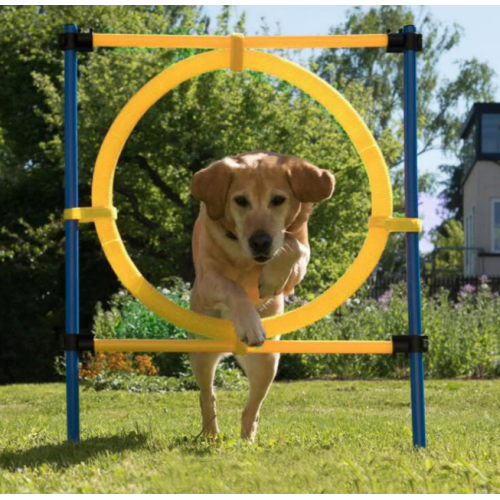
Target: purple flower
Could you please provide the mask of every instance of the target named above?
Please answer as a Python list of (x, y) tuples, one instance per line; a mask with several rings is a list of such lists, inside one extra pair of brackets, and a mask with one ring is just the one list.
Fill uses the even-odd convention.
[(390, 288), (381, 295), (378, 300), (379, 303), (386, 304), (390, 301), (394, 291), (392, 288)]
[(488, 277), (487, 275), (483, 275), (479, 277), (480, 282), (483, 284), (487, 283), (488, 281)]
[(460, 290), (460, 296), (462, 297), (466, 297), (472, 295), (476, 290), (475, 286), (474, 286), (470, 284), (465, 284), (467, 285), (462, 286)]
[(380, 309), (384, 311), (386, 311), (391, 300), (394, 290), (391, 288), (387, 290), (378, 298), (378, 302), (380, 305)]

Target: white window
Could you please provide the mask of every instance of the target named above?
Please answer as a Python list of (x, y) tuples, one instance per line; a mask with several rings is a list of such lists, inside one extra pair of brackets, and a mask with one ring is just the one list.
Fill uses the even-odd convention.
[(466, 276), (476, 276), (476, 250), (474, 249), (476, 245), (475, 228), (475, 215), (476, 209), (475, 204), (469, 213), (465, 217), (464, 225), (465, 235), (465, 241), (464, 270)]
[(500, 253), (500, 199), (492, 199), (491, 202), (491, 253)]
[(465, 256), (464, 263), (464, 271), (466, 276), (470, 276), (470, 258), (469, 253), (467, 247), (469, 246), (470, 224), (470, 218), (467, 214), (464, 219), (464, 226), (465, 240), (464, 242), (465, 252), (464, 258)]

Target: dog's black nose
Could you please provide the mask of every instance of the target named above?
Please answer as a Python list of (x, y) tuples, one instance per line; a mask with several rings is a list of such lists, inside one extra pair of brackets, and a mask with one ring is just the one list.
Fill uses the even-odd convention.
[(268, 254), (272, 244), (272, 237), (268, 234), (264, 232), (255, 232), (249, 239), (249, 245), (253, 252), (257, 255), (266, 255)]

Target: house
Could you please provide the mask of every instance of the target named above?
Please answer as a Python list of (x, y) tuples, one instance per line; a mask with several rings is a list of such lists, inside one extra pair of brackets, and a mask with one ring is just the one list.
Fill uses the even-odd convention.
[(472, 108), (462, 129), (460, 135), (464, 142), (465, 159), (463, 183), (463, 203), (465, 242), (464, 240), (464, 275), (469, 276), (500, 276), (500, 103), (475, 103)]

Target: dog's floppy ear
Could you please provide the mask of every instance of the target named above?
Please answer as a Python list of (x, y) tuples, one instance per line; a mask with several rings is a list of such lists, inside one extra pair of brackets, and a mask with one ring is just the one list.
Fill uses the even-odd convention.
[(206, 168), (199, 171), (193, 176), (191, 184), (191, 193), (195, 199), (204, 203), (208, 214), (211, 219), (217, 220), (223, 217), (227, 195), (232, 178), (232, 167), (225, 158), (212, 164)]
[(327, 170), (321, 169), (311, 164), (306, 161), (295, 158), (285, 164), (287, 179), (295, 196), (301, 203), (316, 203), (328, 199), (332, 196), (335, 185), (335, 177)]

